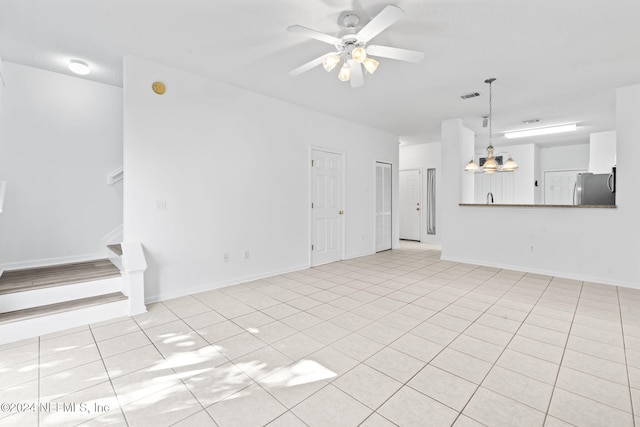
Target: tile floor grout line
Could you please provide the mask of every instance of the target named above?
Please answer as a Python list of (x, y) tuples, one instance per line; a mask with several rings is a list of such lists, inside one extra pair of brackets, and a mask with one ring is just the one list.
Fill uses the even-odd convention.
[[(512, 334), (511, 338), (509, 340), (504, 346), (502, 350), (480, 382), (478, 384), (476, 388), (465, 404), (459, 412), (453, 423), (457, 421), (463, 413), (466, 408), (491, 372), (495, 367), (498, 361), (507, 349), (509, 345), (513, 340), (524, 323), (536, 306), (553, 281), (553, 278), (551, 278), (534, 303), (531, 308), (518, 327)], [(518, 279), (513, 285), (496, 303), (499, 301), (521, 281), (526, 274)], [(503, 396), (527, 406), (531, 408), (530, 406), (512, 399), (507, 396)], [(531, 409), (538, 410), (533, 408)], [(501, 395), (500, 393), (496, 393)]]
[(618, 307), (620, 318), (620, 323), (622, 335), (623, 349), (625, 364), (625, 368), (627, 376), (630, 404), (631, 414), (632, 418), (633, 426), (636, 427), (635, 413), (634, 408), (633, 399), (633, 395), (631, 389), (631, 383), (629, 375), (628, 359), (627, 357), (626, 344), (624, 330), (624, 322), (622, 310), (622, 305), (621, 305), (619, 288), (616, 285), (616, 294), (618, 302)]
[[(342, 392), (346, 394), (356, 401), (360, 404), (369, 409), (372, 409), (362, 402), (357, 398), (353, 396), (339, 387), (335, 385), (333, 385), (334, 381), (338, 379), (359, 366), (366, 363), (364, 362), (376, 354), (385, 349), (389, 347), (388, 343), (387, 345), (383, 345), (383, 347), (363, 361), (357, 361), (358, 363), (353, 367), (347, 371), (346, 371), (339, 376), (327, 382), (328, 383), (307, 397), (287, 410), (291, 411), (296, 407), (300, 405), (313, 396), (329, 386), (332, 385), (337, 388)], [(405, 383), (395, 392), (380, 405), (375, 409), (372, 410), (372, 413), (367, 416), (361, 423), (371, 416), (373, 413), (377, 413), (377, 409), (379, 409), (383, 404), (397, 393), (397, 391), (401, 389), (407, 383)], [(436, 290), (442, 288), (447, 285), (443, 285), (435, 289), (430, 291), (429, 293), (433, 292)], [(352, 357), (336, 349), (333, 349), (340, 352), (348, 357)], [(367, 366), (379, 372), (378, 370), (368, 365)], [(325, 345), (323, 349), (331, 346), (329, 345)], [(410, 332), (406, 331), (402, 336), (406, 335), (406, 334)], [(271, 395), (277, 400), (280, 401), (276, 397), (269, 393)], [(460, 298), (465, 295), (461, 295), (456, 301)], [(387, 374), (380, 372), (384, 375), (388, 376)], [(480, 286), (482, 284), (480, 284), (473, 288)], [(375, 323), (373, 321), (368, 324)], [(282, 403), (284, 406), (284, 402), (279, 402)], [(362, 329), (361, 327), (357, 330)], [(419, 373), (422, 369), (418, 371)], [(393, 379), (397, 381), (394, 377)], [(410, 378), (407, 382), (411, 380)], [(391, 342), (395, 342), (395, 340)], [(377, 414), (381, 416), (383, 415)], [(268, 390), (265, 391), (269, 392)], [(340, 340), (335, 340), (338, 341)], [(380, 344), (382, 343), (377, 343)], [(319, 351), (321, 350), (316, 350)]]
[[(429, 318), (435, 315), (450, 306), (454, 304), (454, 303), (470, 293), (471, 292), (479, 287), (480, 287), (488, 280), (492, 277), (493, 277), (501, 271), (504, 271), (501, 269), (496, 271), (495, 271), (493, 275), (487, 278), (482, 282), (479, 283), (472, 288), (468, 290), (463, 294), (458, 296), (456, 299), (449, 303), (440, 310), (437, 311), (429, 317)], [(419, 296), (415, 299), (413, 301), (429, 294), (435, 292), (444, 288), (449, 284), (455, 281), (455, 279), (451, 279), (447, 283), (439, 285), (439, 287), (434, 289), (432, 289), (427, 293), (422, 296)], [(376, 297), (375, 299), (368, 302), (364, 302), (357, 307), (359, 307), (364, 305), (369, 304), (373, 301), (376, 300), (386, 297), (386, 295), (379, 295), (377, 299)], [(448, 270), (455, 267), (456, 266), (455, 264), (445, 269), (433, 274), (428, 277), (432, 277)], [(508, 293), (514, 287), (517, 282), (515, 282), (509, 289), (504, 292), (501, 296), (502, 297)], [(464, 275), (458, 277), (463, 277), (471, 272), (476, 270), (481, 267), (476, 267), (471, 270), (467, 271)], [(400, 308), (410, 304), (405, 302), (402, 306), (395, 310), (390, 312), (389, 314), (391, 314), (396, 311)], [(489, 306), (485, 311), (492, 307), (500, 300), (498, 298), (494, 303)], [(327, 344), (321, 343), (325, 346), (322, 348), (330, 347), (333, 342), (329, 344)], [(374, 283), (364, 282), (366, 283), (370, 286), (380, 285)], [(387, 315), (384, 316), (374, 321), (369, 322), (369, 324), (373, 323), (387, 316)], [(297, 282), (299, 283), (303, 286), (307, 285), (307, 283)], [(519, 281), (527, 274), (523, 274), (518, 280)], [(325, 388), (327, 386), (323, 386), (320, 390), (316, 391), (316, 393)], [(321, 319), (321, 323), (325, 322), (329, 320)], [(411, 284), (407, 284), (407, 285), (402, 288), (405, 288), (412, 285)], [(411, 330), (405, 332), (402, 336), (406, 335)], [(390, 346), (388, 343), (383, 349)], [(359, 402), (359, 400), (352, 396), (351, 397), (353, 398), (357, 401)], [(367, 326), (365, 325), (357, 330), (359, 330)], [(364, 362), (360, 362), (356, 367), (363, 363)], [(301, 310), (302, 312), (306, 312), (308, 310)], [(357, 309), (358, 308), (353, 308), (355, 309), (348, 310), (351, 311)], [(313, 395), (314, 393), (313, 394), (307, 397), (307, 399)], [(351, 293), (357, 292), (360, 290), (357, 290)], [(459, 336), (463, 333), (462, 332), (457, 335)], [(328, 384), (327, 385), (331, 384), (334, 382), (333, 381)], [(342, 375), (346, 374), (348, 371), (342, 374)], [(299, 402), (296, 406), (303, 402)], [(339, 339), (334, 341), (334, 342), (339, 341)], [(304, 332), (304, 331), (305, 330), (299, 332), (305, 333)], [(355, 368), (355, 367), (349, 370), (350, 371)], [(227, 319), (231, 321), (233, 320), (231, 319)], [(359, 279), (355, 279), (353, 280), (357, 280)], [(413, 283), (417, 283), (417, 281)], [(413, 328), (410, 330), (414, 329), (416, 328)], [(382, 349), (378, 351), (378, 352), (382, 350)], [(294, 290), (291, 291), (295, 292)], [(297, 307), (293, 307), (296, 308), (297, 310)], [(355, 332), (354, 330), (352, 333)], [(396, 340), (392, 341), (395, 342)], [(339, 285), (334, 286), (335, 287)], [(393, 279), (388, 279), (391, 280)], [(330, 289), (332, 288), (327, 288)], [(319, 351), (321, 350), (316, 350)]]
[(357, 427), (361, 427), (367, 420), (371, 418), (374, 414), (380, 417), (397, 427), (402, 427), (382, 415), (375, 410), (374, 410), (362, 421), (359, 423), (358, 423)]
[[(211, 418), (212, 418), (204, 406), (200, 401), (194, 394), (190, 387), (186, 384), (184, 379), (180, 375), (176, 370), (171, 367), (168, 368), (179, 378), (180, 382), (189, 392), (193, 397), (198, 404), (207, 414)], [(169, 362), (165, 356), (156, 345), (156, 344), (149, 336), (144, 328), (142, 328), (134, 317), (133, 319), (140, 329), (141, 333), (142, 332), (165, 362)], [(164, 306), (181, 320), (183, 319), (173, 312), (168, 306)], [(186, 419), (195, 414), (195, 413), (189, 415), (183, 419), (176, 422), (175, 424)], [(133, 372), (139, 372), (147, 367), (141, 369)], [(149, 396), (145, 396), (137, 400), (141, 400)], [(136, 401), (133, 401), (129, 403), (130, 405)], [(124, 413), (124, 409), (121, 405), (121, 408)], [(170, 385), (165, 388), (165, 389), (170, 387)], [(217, 424), (215, 420), (212, 421)], [(209, 342), (206, 339), (205, 342)], [(188, 328), (190, 326), (187, 324)], [(226, 356), (223, 354), (224, 358)], [(195, 412), (198, 413), (199, 411)], [(105, 368), (106, 370), (106, 365)]]
[[(310, 418), (306, 414), (305, 419), (300, 418), (293, 412), (293, 409), (303, 404), (314, 395), (332, 384), (334, 388), (324, 393), (336, 393), (338, 389), (368, 410), (368, 415), (357, 423), (366, 423), (367, 420), (372, 418), (383, 422), (383, 419), (395, 425), (404, 423), (402, 421), (405, 416), (401, 412), (410, 408), (402, 407), (397, 414), (396, 411), (384, 412), (392, 417), (388, 419), (377, 411), (395, 396), (392, 407), (403, 403), (399, 402), (399, 391), (402, 390), (422, 396), (420, 399), (429, 398), (440, 407), (452, 408), (438, 400), (444, 397), (442, 393), (422, 392), (408, 384), (447, 348), (460, 352), (468, 357), (478, 358), (475, 356), (473, 349), (478, 347), (480, 351), (485, 346), (481, 343), (493, 343), (485, 339), (491, 338), (491, 335), (485, 335), (485, 338), (475, 338), (475, 346), (470, 346), (467, 341), (463, 351), (449, 347), (474, 325), (483, 326), (488, 331), (493, 330), (511, 334), (509, 341), (503, 345), (501, 344), (500, 355), (491, 363), (488, 371), (477, 386), (460, 411), (453, 409), (456, 413), (454, 423), (460, 421), (461, 417), (468, 416), (463, 413), (478, 391), (487, 380), (488, 375), (498, 366), (498, 361), (516, 337), (525, 335), (518, 335), (529, 318), (533, 321), (532, 314), (540, 316), (541, 323), (547, 326), (530, 324), (539, 328), (538, 330), (532, 330), (539, 339), (545, 336), (545, 331), (554, 331), (565, 335), (563, 331), (550, 328), (557, 322), (558, 328), (565, 317), (559, 311), (555, 316), (551, 310), (560, 310), (568, 316), (573, 312), (573, 316), (564, 340), (564, 346), (555, 346), (556, 336), (549, 343), (536, 338), (528, 338), (533, 347), (538, 347), (535, 342), (543, 343), (562, 348), (562, 355), (559, 364), (556, 364), (558, 370), (555, 377), (544, 418), (545, 423), (550, 417), (549, 411), (565, 356), (569, 358), (567, 351), (569, 339), (574, 331), (579, 332), (584, 330), (577, 327), (582, 326), (581, 316), (587, 316), (584, 322), (588, 326), (593, 318), (595, 320), (609, 320), (613, 314), (607, 315), (610, 310), (604, 310), (612, 304), (602, 304), (602, 308), (595, 301), (599, 300), (588, 297), (595, 294), (587, 291), (593, 288), (588, 288), (581, 282), (571, 283), (571, 286), (563, 284), (561, 281), (554, 283), (553, 277), (548, 278), (543, 289), (540, 285), (543, 283), (536, 280), (526, 280), (528, 276), (537, 279), (538, 277), (523, 271), (519, 277), (508, 275), (500, 277), (501, 272), (507, 272), (505, 269), (485, 269), (481, 266), (468, 265), (473, 269), (467, 270), (466, 264), (441, 261), (429, 256), (425, 258), (418, 255), (425, 253), (412, 248), (406, 252), (388, 253), (378, 257), (375, 253), (366, 259), (340, 263), (336, 266), (337, 270), (323, 266), (313, 273), (310, 269), (301, 270), (302, 272), (287, 273), (282, 278), (274, 281), (276, 283), (252, 281), (250, 286), (242, 284), (234, 288), (233, 291), (223, 293), (210, 293), (210, 298), (205, 299), (215, 303), (217, 298), (230, 298), (224, 302), (233, 305), (224, 310), (230, 313), (236, 313), (244, 310), (250, 310), (249, 312), (235, 317), (228, 317), (217, 312), (216, 308), (203, 300), (198, 299), (194, 294), (191, 301), (185, 300), (178, 303), (172, 308), (162, 302), (158, 302), (159, 306), (167, 310), (167, 315), (160, 315), (157, 320), (162, 322), (158, 326), (159, 328), (149, 333), (146, 332), (151, 329), (143, 328), (137, 319), (133, 318), (135, 324), (162, 358), (155, 362), (166, 361), (164, 353), (159, 350), (160, 340), (152, 341), (149, 337), (152, 335), (156, 337), (164, 330), (160, 326), (176, 322), (176, 326), (183, 326), (172, 333), (173, 336), (193, 333), (204, 341), (206, 347), (220, 348), (216, 342), (211, 343), (185, 320), (191, 317), (190, 312), (196, 312), (199, 308), (194, 306), (193, 309), (177, 309), (191, 303), (202, 303), (207, 309), (207, 313), (211, 312), (220, 315), (223, 321), (238, 326), (243, 332), (226, 337), (222, 341), (248, 332), (253, 337), (258, 338), (258, 345), (261, 340), (264, 345), (260, 349), (273, 349), (277, 354), (284, 354), (273, 345), (298, 333), (311, 337), (310, 329), (324, 325), (326, 330), (318, 329), (322, 337), (329, 337), (319, 342), (321, 346), (313, 352), (332, 349), (338, 357), (333, 363), (337, 363), (337, 371), (342, 373), (329, 381), (318, 390), (289, 408), (252, 376), (249, 376), (251, 384), (258, 385), (258, 389), (265, 391), (264, 399), (272, 399), (283, 406), (284, 412), (267, 422), (272, 422), (286, 415), (286, 417), (296, 417), (299, 422), (314, 424), (313, 416)], [(358, 390), (348, 387), (352, 391), (346, 393), (335, 382), (363, 364), (376, 354), (388, 349), (416, 358), (421, 355), (418, 359), (425, 365), (405, 382), (400, 381), (398, 389), (391, 393), (391, 396), (374, 409), (362, 403), (372, 400), (368, 398), (370, 392), (359, 392)], [(420, 350), (412, 352), (408, 346), (398, 346), (405, 350), (397, 350), (392, 345), (415, 330), (433, 317), (439, 315), (452, 316), (439, 318), (445, 322), (438, 322), (447, 326), (440, 326), (435, 323), (433, 325), (443, 328), (443, 333), (448, 336), (445, 330), (451, 331), (455, 337), (442, 346), (443, 348), (432, 357)], [(376, 340), (371, 341), (376, 343), (371, 349), (378, 348), (373, 354), (368, 355), (370, 349), (367, 347), (354, 353), (362, 356), (353, 357), (339, 349), (336, 343), (352, 334), (358, 334), (361, 329), (377, 322), (390, 328), (398, 329), (398, 336), (387, 343), (388, 339), (396, 335), (391, 331), (391, 334), (382, 334), (384, 344)], [(280, 319), (268, 315), (266, 309), (280, 305), (294, 308), (299, 313), (315, 316), (319, 322), (310, 327), (301, 326), (292, 327), (281, 321), (293, 315), (293, 313)], [(256, 298), (269, 297), (270, 293), (258, 292), (259, 285), (273, 286), (274, 292), (282, 293), (284, 299), (295, 293), (301, 307), (312, 301), (304, 300), (305, 297), (313, 300), (319, 304), (306, 309), (300, 309), (288, 303), (294, 300), (281, 301), (274, 298), (266, 303), (276, 302), (268, 307), (257, 308), (248, 302), (257, 301)], [(274, 320), (268, 324), (279, 324), (284, 328), (274, 328), (271, 333), (271, 337), (278, 337), (276, 341), (268, 342), (247, 330), (251, 327), (250, 323), (261, 323), (265, 318), (258, 316), (240, 320), (244, 316), (249, 316), (257, 312)], [(350, 313), (360, 317), (367, 323), (359, 327), (362, 322), (354, 316), (349, 328), (343, 328), (347, 334), (337, 339), (333, 338), (341, 333), (335, 334), (333, 326), (343, 326), (335, 319), (344, 314)], [(45, 341), (38, 337), (38, 369), (37, 398), (39, 403), (41, 396), (42, 357), (41, 356), (42, 345)], [(624, 340), (624, 326), (623, 326), (623, 344), (624, 362), (629, 393), (631, 393), (630, 376), (634, 372), (630, 372), (631, 367), (627, 364), (629, 357), (626, 354), (626, 345), (630, 343)], [(601, 343), (610, 341), (605, 333), (609, 332), (602, 330), (602, 335), (600, 333), (584, 338), (582, 344), (589, 345), (590, 342)], [(354, 302), (358, 303), (356, 307), (346, 309), (330, 303), (342, 297), (350, 296)], [(185, 379), (180, 378), (200, 407), (197, 409), (196, 414), (220, 402), (220, 401), (206, 407), (197, 398), (192, 390), (186, 385), (186, 381), (194, 376), (189, 374), (194, 370), (190, 370)], [(93, 344), (98, 350), (103, 366), (106, 371), (106, 363), (93, 332), (100, 332), (90, 325), (87, 326), (93, 340)], [(519, 319), (524, 316), (513, 333), (510, 321), (495, 323), (492, 316), (504, 317), (505, 319)], [(434, 342), (436, 345), (443, 345), (430, 340), (435, 338), (440, 341), (445, 342), (437, 337), (437, 331), (429, 328), (428, 333), (423, 336), (416, 336), (429, 342)], [(505, 397), (506, 406), (510, 400), (514, 406), (516, 403), (530, 407), (529, 405), (498, 392), (495, 398), (499, 402), (503, 400), (498, 395)], [(351, 279), (345, 283), (337, 283), (326, 280), (328, 274), (333, 274), (334, 277), (341, 277), (341, 274), (351, 274), (343, 277)], [(381, 375), (385, 375), (395, 380), (395, 370), (388, 370), (381, 365), (380, 369), (370, 367)], [(621, 302), (622, 295), (618, 287), (615, 288), (621, 325), (623, 323), (622, 311), (624, 310)], [(344, 359), (339, 358), (338, 353), (354, 359), (353, 362), (357, 364), (346, 371), (341, 371), (352, 362), (344, 363)], [(589, 353), (576, 352), (592, 357), (589, 363), (598, 363), (599, 359), (611, 361), (602, 357), (605, 353), (598, 352), (600, 356), (591, 355)], [(323, 408), (317, 397), (313, 403), (311, 401), (305, 411), (312, 407), (317, 409)], [(232, 359), (221, 353), (225, 362), (237, 366), (235, 360), (244, 356), (235, 357)], [(463, 325), (462, 321), (470, 323), (459, 332), (448, 328), (452, 325), (446, 323), (450, 321), (458, 329)], [(454, 369), (458, 374), (453, 374), (443, 369), (450, 375), (463, 379), (460, 375), (466, 375), (464, 371)], [(111, 388), (119, 401), (111, 376), (107, 370)], [(614, 408), (594, 398), (581, 396), (588, 401), (592, 401)], [(240, 341), (242, 345), (240, 348), (247, 353), (246, 355), (256, 350), (246, 352), (247, 346), (244, 345), (244, 337)], [(633, 411), (633, 396), (631, 395), (631, 414), (635, 426), (635, 415)], [(168, 322), (163, 321), (168, 317), (170, 312), (176, 318)], [(422, 306), (414, 303), (422, 298), (427, 306)], [(305, 358), (287, 358), (293, 360), (290, 366)], [(391, 295), (404, 290), (405, 294), (397, 294), (400, 299), (393, 298)], [(532, 358), (548, 361), (552, 359), (529, 355)], [(353, 298), (353, 293), (367, 292), (357, 296), (365, 300)], [(338, 298), (327, 301), (322, 301), (332, 297), (331, 293), (339, 295)], [(293, 331), (293, 334), (282, 337), (280, 335), (283, 332)], [(570, 289), (579, 288), (576, 296), (570, 293)], [(237, 390), (227, 396), (231, 396), (251, 386), (250, 384), (241, 390)], [(400, 311), (405, 307), (415, 307), (415, 310)], [(361, 312), (367, 315), (363, 316), (356, 311), (366, 307), (366, 310)], [(520, 354), (528, 354), (523, 350), (511, 350)], [(122, 407), (120, 407), (125, 423), (128, 423)], [(183, 422), (195, 414), (192, 414), (175, 423)], [(382, 316), (376, 316), (376, 310), (384, 311)], [(493, 308), (502, 307), (503, 309), (489, 313)], [(383, 395), (394, 390), (390, 385), (389, 390), (385, 390)], [(185, 317), (176, 314), (177, 312), (187, 313)], [(304, 317), (297, 323), (305, 325)], [(179, 353), (183, 355), (191, 351), (188, 349)], [(332, 310), (339, 310), (340, 314), (334, 315)], [(206, 366), (212, 365), (218, 362), (209, 361)], [(389, 359), (389, 363), (396, 363), (394, 358)], [(537, 295), (534, 303), (528, 302)], [(172, 368), (175, 375), (182, 375)], [(200, 328), (201, 331), (204, 327), (215, 326), (217, 323)], [(428, 307), (439, 307), (438, 311)], [(314, 311), (316, 307), (320, 307), (321, 311)], [(237, 340), (231, 350), (236, 349)], [(554, 361), (556, 357), (554, 350), (552, 353)], [(573, 300), (575, 302), (567, 304), (568, 300)], [(172, 351), (167, 352), (169, 356), (174, 353)], [(302, 274), (303, 276), (294, 276), (293, 274)], [(126, 354), (126, 352), (117, 353), (117, 355)], [(607, 378), (602, 379), (618, 383)], [(322, 311), (322, 307), (327, 306), (327, 309)], [(504, 284), (513, 281), (509, 286)], [(248, 326), (246, 328), (239, 323), (242, 323)], [(349, 291), (348, 295), (341, 292)], [(257, 302), (256, 306), (264, 305)], [(283, 280), (279, 285), (277, 280)], [(493, 313), (503, 313), (503, 316)], [(245, 372), (241, 367), (239, 372)], [(481, 279), (474, 279), (474, 275)], [(349, 305), (348, 303), (342, 305), (345, 307)], [(216, 335), (214, 327), (213, 337)], [(429, 359), (428, 363), (422, 359)], [(373, 305), (372, 302), (381, 302)], [(235, 306), (236, 303), (244, 306)], [(460, 309), (451, 309), (458, 306)], [(206, 415), (213, 419), (211, 414)], [(41, 425), (39, 416), (38, 425)], [(409, 287), (411, 292), (406, 292)], [(522, 311), (523, 306), (527, 311)], [(412, 327), (411, 324), (419, 323)], [(366, 335), (361, 335), (370, 340)], [(481, 280), (478, 284), (475, 280)], [(477, 294), (477, 297), (469, 294)], [(569, 310), (573, 304), (573, 310)], [(174, 346), (166, 350), (172, 350)], [(297, 292), (298, 288), (302, 293)], [(478, 307), (485, 307), (479, 310)], [(411, 316), (404, 313), (411, 313)], [(459, 318), (461, 325), (458, 325)], [(430, 338), (423, 338), (428, 335)], [(353, 396), (360, 396), (360, 399)], [(405, 277), (406, 281), (400, 277)], [(290, 292), (289, 296), (285, 292)], [(513, 372), (512, 369), (505, 368)], [(623, 364), (619, 362), (612, 363)], [(491, 274), (487, 277), (484, 275)], [(487, 360), (492, 358), (486, 357)]]
[(553, 399), (556, 389), (558, 380), (564, 359), (570, 337), (571, 337), (571, 331), (573, 327), (580, 302), (580, 299), (583, 292), (584, 286), (584, 281), (581, 281), (580, 288), (575, 305), (575, 307), (570, 326), (567, 332), (567, 336), (564, 347), (562, 355), (558, 365), (558, 369), (549, 400), (542, 425), (546, 424)]
[[(285, 403), (280, 401), (277, 397), (270, 393), (268, 389), (264, 388), (261, 383), (250, 376), (231, 359), (227, 355), (222, 352), (219, 353), (228, 360), (223, 364), (231, 363), (243, 372), (243, 374), (247, 376), (251, 381), (247, 386), (235, 391), (222, 399), (206, 407), (204, 407), (198, 398), (193, 393), (191, 389), (184, 383), (184, 379), (180, 378), (182, 382), (189, 391), (200, 405), (206, 411), (208, 416), (213, 419), (214, 423), (218, 424), (217, 423), (208, 412), (207, 409), (212, 406), (252, 386), (257, 386), (263, 390), (267, 393), (284, 407), (287, 409), (285, 412), (291, 411), (292, 408), (288, 408)], [(205, 337), (200, 334), (193, 328), (185, 322), (184, 322), (182, 317), (178, 315), (169, 307), (163, 304), (166, 308), (166, 309), (170, 311), (180, 319), (186, 326), (190, 328), (192, 332), (196, 333), (199, 336), (206, 342), (207, 342), (207, 346), (214, 346), (217, 344), (210, 343)], [(228, 317), (222, 314), (218, 313), (227, 320), (235, 324), (239, 327), (243, 329), (242, 333), (236, 334), (226, 338), (220, 341), (237, 336), (242, 335), (240, 334), (247, 332), (245, 328), (237, 323), (233, 322), (232, 318), (228, 318)], [(285, 357), (290, 358), (285, 354), (284, 354), (270, 344), (262, 340), (259, 341), (263, 341), (265, 345), (253, 351), (257, 351), (266, 347), (270, 347)], [(268, 376), (276, 374), (282, 370), (296, 363), (294, 359), (291, 364), (284, 366), (277, 371), (271, 373), (262, 379), (267, 378)], [(165, 357), (160, 350), (155, 346), (155, 342), (149, 338), (145, 331), (141, 328), (149, 340), (156, 348), (163, 358)], [(242, 357), (253, 352), (252, 350), (247, 353), (237, 357)], [(284, 414), (284, 413), (269, 421), (270, 423)], [(260, 311), (261, 310), (253, 309), (256, 311)], [(216, 309), (210, 308), (214, 311)], [(319, 391), (325, 387), (322, 387)], [(236, 317), (241, 317), (240, 315)], [(254, 336), (253, 334), (250, 335)]]
[[(100, 357), (100, 360), (107, 376), (108, 380), (117, 402), (118, 402), (118, 407), (127, 427), (129, 426), (129, 422), (124, 411), (123, 406), (120, 401), (118, 394), (113, 384), (113, 382), (106, 365), (97, 341), (93, 332), (91, 325), (88, 325), (89, 332), (90, 332), (94, 342), (96, 348)], [(99, 418), (95, 417), (92, 419)]]
[[(458, 333), (458, 335), (446, 345), (435, 355), (431, 358), (429, 362), (426, 362), (425, 366), (419, 370), (406, 381), (402, 385), (400, 388), (393, 393), (378, 406), (374, 411), (375, 413), (394, 396), (405, 386), (411, 387), (414, 391), (415, 389), (407, 384), (421, 372), (423, 371), (425, 367), (430, 365), (431, 361), (433, 361), (440, 354), (446, 349), (450, 347), (448, 346), (459, 337), (464, 334), (464, 331), (468, 329), (472, 325), (476, 323), (473, 321), (464, 329)], [(474, 290), (480, 287), (489, 280), (494, 277), (502, 271), (504, 271), (501, 269), (497, 271), (492, 275), (460, 296), (435, 313), (425, 320), (425, 322), (430, 318), (441, 312), (448, 307), (454, 304), (454, 303), (470, 293)], [(427, 397), (440, 403), (441, 403), (455, 411), (459, 413), (453, 421), (452, 425), (454, 424), (462, 413), (462, 409), (461, 412), (454, 408), (452, 408), (445, 404), (429, 396), (425, 395)], [(508, 293), (513, 287), (518, 282), (515, 282), (510, 288), (503, 293), (501, 297)], [(486, 309), (481, 315), (483, 314), (498, 301), (500, 300), (498, 299)], [(426, 295), (444, 287), (447, 285), (443, 285), (438, 288), (433, 290)], [(384, 348), (388, 348), (391, 344), (399, 339), (399, 338), (386, 345)], [(408, 331), (401, 336), (408, 334), (412, 330), (418, 327), (416, 326)], [(423, 395), (425, 394), (417, 390), (416, 391)], [(473, 396), (473, 394), (469, 399), (470, 401)], [(375, 353), (376, 354), (383, 350), (381, 350)], [(373, 356), (372, 354), (367, 360)], [(475, 389), (479, 388), (479, 384)], [(456, 330), (452, 332), (457, 332)], [(453, 374), (451, 375), (458, 376)], [(377, 369), (372, 367), (373, 369)]]

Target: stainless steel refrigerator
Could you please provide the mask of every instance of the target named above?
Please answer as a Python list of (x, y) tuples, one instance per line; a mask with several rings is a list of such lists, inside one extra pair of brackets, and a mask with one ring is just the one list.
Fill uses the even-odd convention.
[(610, 174), (578, 173), (576, 183), (574, 189), (574, 205), (615, 205), (615, 167)]

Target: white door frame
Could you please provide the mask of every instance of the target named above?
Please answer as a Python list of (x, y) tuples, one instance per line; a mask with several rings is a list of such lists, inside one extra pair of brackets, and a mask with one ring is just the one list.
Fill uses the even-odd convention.
[[(402, 172), (415, 171), (419, 171), (420, 179), (420, 210), (419, 216), (420, 224), (419, 228), (420, 232), (420, 243), (424, 242), (425, 231), (426, 225), (426, 219), (424, 215), (425, 210), (424, 210), (426, 199), (425, 200), (424, 188), (425, 186), (423, 169), (421, 166), (416, 168), (402, 169), (398, 171), (398, 192), (400, 192), (400, 181), (399, 177)], [(400, 233), (400, 230), (397, 231)], [(400, 196), (398, 193), (398, 197)]]
[(309, 145), (309, 155), (307, 164), (309, 169), (308, 182), (308, 200), (309, 214), (308, 218), (309, 230), (308, 234), (309, 238), (308, 244), (309, 252), (309, 265), (314, 267), (312, 246), (313, 238), (313, 212), (311, 207), (313, 190), (312, 191), (313, 182), (312, 177), (313, 173), (312, 166), (313, 155), (314, 151), (319, 151), (338, 155), (342, 157), (341, 186), (341, 198), (340, 203), (345, 212), (341, 220), (341, 249), (340, 260), (345, 259), (346, 218), (349, 214), (345, 208), (346, 192), (346, 152), (344, 151), (319, 146)]
[(392, 161), (380, 160), (374, 160), (373, 175), (373, 192), (374, 196), (373, 201), (373, 213), (374, 221), (373, 228), (373, 239), (374, 253), (378, 252), (377, 251), (376, 243), (377, 239), (376, 218), (377, 211), (376, 213), (377, 205), (376, 207), (377, 197), (377, 187), (376, 175), (377, 171), (376, 169), (378, 163), (387, 164), (391, 167), (391, 203), (390, 207), (391, 213), (391, 225), (390, 229), (391, 237), (391, 248), (389, 249), (394, 249), (394, 238), (393, 240), (394, 232), (393, 234), (394, 226), (394, 210), (393, 195), (394, 197), (393, 185), (395, 181), (394, 176), (395, 169)]

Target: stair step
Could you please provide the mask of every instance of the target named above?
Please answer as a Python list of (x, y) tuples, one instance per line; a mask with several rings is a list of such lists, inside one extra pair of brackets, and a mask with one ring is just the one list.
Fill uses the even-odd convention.
[(120, 256), (124, 255), (123, 254), (123, 252), (121, 244), (109, 244), (111, 245), (107, 245), (107, 248), (117, 255)]
[(128, 298), (120, 292), (115, 292), (108, 294), (95, 296), (68, 301), (59, 303), (40, 306), (4, 313), (0, 313), (0, 325), (18, 321), (30, 319), (74, 310), (84, 308), (125, 300)]
[(24, 269), (4, 271), (0, 277), (0, 295), (62, 285), (92, 281), (113, 277), (119, 277), (121, 274), (120, 270), (107, 259), (98, 260)]

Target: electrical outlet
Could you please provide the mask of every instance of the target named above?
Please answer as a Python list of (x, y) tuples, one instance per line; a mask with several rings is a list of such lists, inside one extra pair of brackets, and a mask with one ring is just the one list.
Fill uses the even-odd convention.
[(245, 250), (244, 253), (244, 259), (249, 259), (250, 257), (250, 252), (249, 250)]
[(167, 209), (167, 207), (166, 200), (156, 200), (155, 203), (155, 207), (156, 211), (166, 211)]
[(224, 253), (224, 262), (229, 262), (230, 258), (230, 257), (229, 253)]
[(530, 250), (530, 252), (534, 252), (534, 246), (532, 243), (529, 248)]

